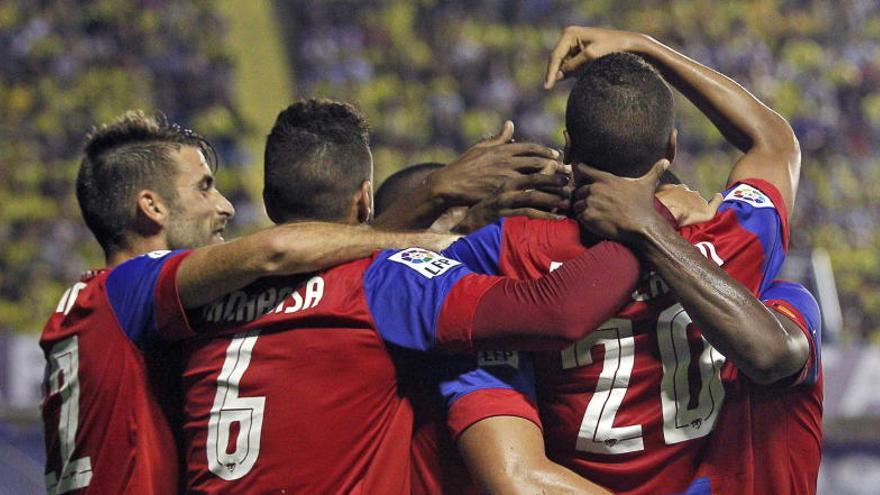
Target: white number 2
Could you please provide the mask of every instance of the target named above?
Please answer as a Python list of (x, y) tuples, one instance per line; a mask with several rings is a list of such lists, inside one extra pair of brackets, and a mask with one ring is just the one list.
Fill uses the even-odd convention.
[(47, 375), (47, 397), (56, 394), (60, 394), (61, 400), (58, 429), (58, 438), (61, 464), (60, 473), (53, 471), (46, 474), (47, 492), (52, 495), (58, 495), (88, 486), (92, 476), (91, 460), (88, 456), (73, 459), (79, 416), (79, 389), (78, 372), (79, 366), (78, 337), (74, 335), (55, 344), (49, 353)]
[[(663, 372), (660, 390), (663, 418), (663, 429), (665, 444), (672, 444), (709, 435), (712, 430), (725, 395), (719, 372), (726, 358), (702, 338), (702, 351), (698, 357), (701, 385), (696, 406), (691, 408), (691, 397), (688, 373), (691, 357), (686, 330), (692, 320), (679, 303), (660, 313), (656, 328)], [(626, 393), (634, 363), (634, 343), (631, 321), (614, 318), (580, 342), (562, 352), (563, 370), (592, 364), (591, 349), (601, 344), (605, 351), (602, 370), (595, 390), (585, 410), (576, 445), (577, 450), (605, 454), (620, 454), (643, 450), (642, 425), (613, 426), (615, 417)]]
[[(217, 380), (217, 389), (209, 421), (208, 438), (206, 446), (209, 470), (219, 477), (228, 481), (240, 479), (252, 469), (259, 455), (261, 433), (265, 401), (265, 397), (239, 397), (239, 384), (250, 363), (253, 348), (259, 336), (260, 330), (252, 330), (245, 333), (236, 334), (228, 346), (224, 363)], [(227, 453), (232, 427), (236, 422), (239, 426), (238, 433), (235, 442), (235, 450), (231, 453)]]
[(565, 369), (583, 366), (592, 362), (591, 349), (599, 344), (604, 347), (604, 362), (596, 388), (584, 414), (577, 441), (576, 450), (598, 453), (618, 454), (643, 450), (642, 429), (640, 425), (614, 427), (613, 423), (617, 412), (625, 396), (634, 362), (634, 342), (631, 322), (623, 319), (612, 319), (593, 332), (587, 337), (562, 353), (562, 364)]

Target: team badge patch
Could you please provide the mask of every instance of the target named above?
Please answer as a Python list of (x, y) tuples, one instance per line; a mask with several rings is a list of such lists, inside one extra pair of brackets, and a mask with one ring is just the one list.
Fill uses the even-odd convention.
[(170, 250), (156, 250), (158, 251), (154, 251), (147, 253), (147, 256), (154, 259), (159, 259), (165, 256), (171, 252)]
[(773, 208), (774, 206), (770, 198), (759, 190), (747, 184), (740, 184), (728, 193), (724, 198), (725, 201), (739, 201), (747, 203), (756, 208)]
[(414, 270), (423, 276), (430, 279), (443, 274), (451, 268), (462, 263), (452, 259), (446, 258), (435, 252), (418, 248), (409, 248), (398, 252), (388, 258), (390, 260), (407, 266)]

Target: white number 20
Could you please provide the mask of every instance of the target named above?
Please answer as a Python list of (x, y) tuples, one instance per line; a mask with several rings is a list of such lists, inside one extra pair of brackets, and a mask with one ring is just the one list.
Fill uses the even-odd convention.
[(60, 394), (61, 402), (57, 435), (58, 437), (61, 464), (60, 473), (53, 471), (46, 474), (47, 492), (52, 495), (58, 495), (88, 486), (92, 476), (91, 459), (87, 456), (73, 459), (79, 416), (79, 398), (80, 394), (78, 374), (79, 366), (79, 358), (78, 337), (75, 335), (55, 343), (48, 356), (47, 381), (47, 397), (56, 394)]
[[(659, 316), (656, 329), (663, 370), (660, 392), (663, 415), (663, 429), (665, 444), (672, 444), (709, 435), (712, 430), (725, 395), (719, 372), (726, 358), (703, 339), (701, 352), (697, 362), (702, 384), (696, 406), (692, 408), (688, 371), (691, 360), (691, 354), (687, 338), (687, 328), (692, 320), (679, 303), (662, 312)], [(592, 364), (591, 349), (595, 346), (602, 345), (605, 351), (602, 370), (595, 390), (585, 411), (577, 440), (576, 448), (581, 451), (605, 454), (620, 454), (644, 450), (641, 425), (613, 426), (617, 412), (625, 397), (634, 363), (634, 341), (631, 322), (623, 319), (612, 319), (580, 342), (562, 352), (562, 367), (566, 369)]]
[[(259, 455), (261, 433), (265, 403), (265, 397), (239, 397), (239, 384), (250, 363), (253, 348), (260, 334), (260, 330), (252, 330), (245, 333), (236, 334), (228, 346), (224, 363), (217, 380), (217, 389), (209, 420), (208, 437), (206, 447), (209, 470), (219, 477), (228, 481), (240, 479), (252, 469)], [(235, 452), (227, 453), (232, 427), (236, 422), (239, 426), (238, 433), (235, 442)]]

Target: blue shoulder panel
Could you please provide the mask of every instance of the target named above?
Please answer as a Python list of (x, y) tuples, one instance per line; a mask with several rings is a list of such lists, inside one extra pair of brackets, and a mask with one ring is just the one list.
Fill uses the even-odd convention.
[(494, 275), (498, 274), (504, 219), (502, 219), (456, 241), (442, 252), (446, 256), (460, 261), (466, 265), (475, 273)]
[(156, 251), (126, 261), (113, 269), (107, 277), (106, 285), (107, 295), (114, 313), (123, 331), (131, 341), (141, 348), (145, 348), (158, 339), (156, 324), (155, 303), (156, 286), (160, 272), (165, 263), (180, 251)]
[(785, 258), (785, 253), (781, 220), (778, 211), (771, 201), (769, 197), (758, 189), (748, 184), (739, 183), (730, 187), (723, 192), (724, 200), (718, 210), (718, 215), (729, 210), (733, 211), (740, 226), (757, 237), (762, 247), (764, 254), (763, 278), (758, 292), (763, 292), (777, 275)]
[(486, 389), (508, 389), (518, 391), (527, 395), (534, 401), (536, 397), (533, 362), (531, 353), (512, 351), (481, 351), (474, 357), (469, 357), (467, 362), (459, 361), (460, 368), (448, 378), (440, 382), (439, 388), (447, 410), (459, 399), (473, 392)]
[(407, 349), (426, 351), (433, 349), (436, 343), (435, 334), (436, 323), (448, 294), (459, 280), (472, 272), (459, 262), (423, 249), (412, 248), (401, 251), (389, 250), (381, 252), (366, 271), (364, 278), (364, 287), (368, 305), (378, 331), (384, 340)]
[(821, 364), (821, 325), (822, 321), (819, 306), (812, 294), (799, 284), (787, 281), (775, 280), (766, 291), (761, 294), (762, 301), (775, 300), (782, 300), (787, 302), (797, 309), (807, 322), (809, 331), (812, 337), (814, 345), (813, 365), (804, 383), (813, 384), (818, 380), (818, 374)]
[(693, 481), (686, 491), (679, 495), (712, 495), (710, 479), (707, 477), (700, 477)]

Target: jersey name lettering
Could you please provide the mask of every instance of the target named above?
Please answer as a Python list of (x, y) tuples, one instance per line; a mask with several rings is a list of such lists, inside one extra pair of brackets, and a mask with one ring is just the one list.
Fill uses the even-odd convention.
[(316, 307), (322, 300), (324, 293), (324, 279), (320, 276), (311, 277), (305, 284), (303, 288), (298, 290), (290, 287), (284, 287), (280, 288), (270, 287), (258, 293), (247, 293), (243, 291), (236, 291), (213, 302), (204, 307), (203, 314), (205, 321), (210, 323), (225, 322), (248, 322), (266, 314), (275, 313), (292, 313)]

